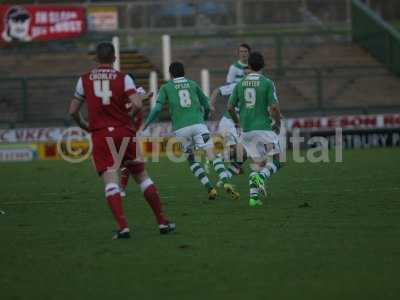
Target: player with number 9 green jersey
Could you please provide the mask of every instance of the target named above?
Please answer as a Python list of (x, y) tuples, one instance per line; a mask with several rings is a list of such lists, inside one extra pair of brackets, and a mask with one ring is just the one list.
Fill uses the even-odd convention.
[(279, 102), (278, 101), (275, 86), (273, 81), (262, 75), (257, 73), (250, 73), (237, 84), (234, 89), (232, 94), (229, 99), (229, 103), (234, 107), (238, 107), (240, 120), (240, 125), (244, 132), (259, 130), (272, 130), (272, 119), (269, 114), (268, 107)]
[(160, 89), (158, 97), (156, 102), (156, 106), (162, 106), (166, 103), (168, 104), (171, 117), (173, 130), (175, 131), (182, 128), (196, 124), (204, 124), (204, 115), (210, 110), (208, 97), (204, 95), (197, 83), (184, 77), (180, 77), (167, 82)]

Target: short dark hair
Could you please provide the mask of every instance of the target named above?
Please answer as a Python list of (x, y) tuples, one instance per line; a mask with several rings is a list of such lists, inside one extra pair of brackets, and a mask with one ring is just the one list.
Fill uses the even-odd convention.
[(115, 58), (115, 49), (112, 43), (108, 42), (102, 42), (98, 44), (96, 48), (96, 56), (99, 63), (105, 63), (103, 64), (113, 63)]
[(265, 65), (264, 58), (262, 54), (258, 52), (253, 52), (249, 54), (248, 64), (253, 71), (258, 71), (262, 69)]
[(251, 48), (247, 43), (243, 43), (239, 45), (239, 48), (242, 47), (247, 49), (249, 53), (251, 52)]
[(185, 75), (184, 66), (181, 62), (173, 62), (169, 67), (169, 71), (173, 78), (182, 77)]

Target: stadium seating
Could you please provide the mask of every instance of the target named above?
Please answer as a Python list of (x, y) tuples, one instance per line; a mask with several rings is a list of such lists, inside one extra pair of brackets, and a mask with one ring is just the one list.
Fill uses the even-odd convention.
[[(95, 66), (93, 54), (85, 51), (75, 49), (74, 51), (58, 53), (38, 52), (31, 53), (27, 52), (6, 54), (0, 56), (0, 73), (5, 74), (11, 69), (14, 80), (0, 81), (0, 109), (0, 119), (1, 123), (17, 123), (21, 122), (34, 125), (39, 123), (58, 124), (69, 121), (66, 114), (68, 104), (73, 92), (78, 76)], [(145, 56), (135, 51), (121, 53), (121, 63), (122, 71), (133, 74), (138, 85), (148, 88), (148, 80), (150, 71), (156, 69)], [(27, 97), (27, 102), (22, 98)], [(23, 79), (29, 76), (29, 80)]]
[[(285, 42), (282, 55), (285, 74), (279, 73), (277, 67), (277, 56), (273, 43), (266, 42), (252, 43), (253, 48), (264, 53), (267, 65), (267, 72), (276, 82), (283, 109), (289, 114), (299, 114), (310, 111), (327, 113), (342, 110), (365, 112), (373, 112), (376, 106), (399, 106), (400, 79), (392, 75), (376, 60), (363, 49), (348, 41), (326, 40), (315, 39), (311, 42), (293, 43)], [(43, 48), (39, 51), (2, 51), (0, 58), (0, 72), (7, 75), (11, 69), (14, 80), (0, 80), (0, 123), (59, 124), (67, 120), (66, 111), (78, 75), (94, 66), (93, 56), (88, 55), (87, 47), (77, 47), (63, 51)], [(187, 67), (187, 76), (198, 81), (201, 68), (209, 68), (211, 75), (211, 87), (214, 88), (224, 83), (228, 67), (235, 59), (235, 42), (228, 45), (210, 45), (205, 41), (189, 46), (173, 46), (173, 59), (183, 61)], [(150, 70), (159, 70), (161, 66), (161, 59), (158, 51), (146, 51), (144, 48), (143, 52), (129, 51), (121, 53), (121, 61), (122, 71), (135, 74), (137, 84), (147, 89)], [(159, 86), (162, 82), (160, 71), (159, 76)], [(220, 113), (224, 110), (222, 104)]]
[[(288, 111), (321, 111), (320, 105), (324, 105), (322, 110), (355, 109), (363, 112), (370, 111), (372, 107), (384, 105), (391, 106), (399, 106), (400, 80), (388, 71), (373, 57), (367, 51), (352, 43), (345, 41), (327, 40), (327, 41), (296, 45), (284, 48), (283, 57), (283, 65), (286, 71), (284, 76), (277, 74), (275, 49), (264, 44), (254, 44), (253, 47), (264, 54), (267, 66), (267, 73), (276, 81), (283, 108)], [(224, 83), (227, 70), (229, 66), (235, 59), (234, 49), (227, 52), (226, 47), (219, 46), (210, 49), (204, 46), (191, 51), (177, 48), (173, 49), (174, 59), (179, 59), (188, 65), (187, 72), (189, 77), (199, 80), (200, 69), (210, 66), (211, 76), (211, 86), (216, 87)], [(318, 84), (321, 84), (321, 95), (319, 95)]]

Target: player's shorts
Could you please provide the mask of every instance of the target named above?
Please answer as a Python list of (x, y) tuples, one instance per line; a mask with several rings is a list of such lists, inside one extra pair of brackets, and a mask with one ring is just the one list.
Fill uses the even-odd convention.
[(279, 138), (277, 134), (273, 131), (263, 130), (253, 130), (255, 131), (244, 132), (241, 137), (241, 141), (246, 150), (248, 156), (255, 160), (261, 160), (266, 158), (275, 154), (280, 154), (281, 150), (279, 143)]
[(233, 90), (237, 83), (229, 83), (224, 85), (219, 88), (220, 94), (223, 96), (230, 96), (232, 94)]
[[(122, 126), (120, 127), (110, 127), (94, 131), (91, 135), (93, 146), (93, 161), (97, 172), (100, 175), (109, 169), (115, 168), (118, 169), (123, 166), (129, 166), (131, 173), (138, 174), (144, 171), (144, 163), (140, 156), (140, 152), (139, 147), (136, 146), (135, 137), (135, 132), (130, 128), (126, 126)], [(112, 153), (113, 150), (115, 150), (114, 156), (122, 155), (121, 166), (119, 166), (114, 161), (114, 157)], [(120, 149), (123, 144), (124, 137), (127, 142), (127, 147), (124, 153), (120, 153)], [(107, 137), (111, 138), (110, 143), (110, 147), (107, 141)]]
[(209, 130), (205, 124), (197, 124), (189, 126), (177, 130), (174, 132), (177, 139), (182, 143), (183, 149), (185, 153), (191, 153), (195, 149), (208, 149), (213, 147), (213, 143), (210, 134)]
[(233, 121), (233, 120), (223, 116), (220, 121), (218, 127), (218, 131), (224, 138), (225, 144), (229, 146), (233, 145), (237, 145), (239, 137), (238, 136), (237, 130)]

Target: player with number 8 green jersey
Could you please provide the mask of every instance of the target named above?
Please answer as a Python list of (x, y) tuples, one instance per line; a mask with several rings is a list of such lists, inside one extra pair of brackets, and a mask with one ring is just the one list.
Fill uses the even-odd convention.
[(240, 125), (244, 132), (256, 130), (272, 130), (272, 119), (269, 114), (268, 107), (279, 102), (278, 100), (274, 83), (266, 77), (258, 73), (251, 73), (241, 80), (235, 87), (232, 94), (229, 99), (229, 103), (234, 107), (239, 107)]
[(232, 199), (238, 199), (239, 195), (235, 190), (234, 186), (229, 183), (229, 175), (225, 167), (221, 158), (216, 156), (213, 150), (214, 145), (209, 130), (204, 122), (210, 110), (209, 100), (194, 81), (184, 78), (185, 72), (183, 64), (179, 62), (173, 62), (169, 67), (169, 71), (173, 79), (162, 86), (159, 93), (155, 106), (151, 111), (145, 122), (143, 129), (146, 129), (148, 125), (154, 121), (161, 110), (164, 103), (168, 103), (175, 137), (181, 142), (184, 154), (188, 160), (191, 171), (208, 191), (208, 196), (210, 200), (214, 200), (217, 195), (217, 191), (212, 184), (200, 162), (195, 159), (194, 150), (198, 149), (204, 150), (208, 160), (212, 161), (213, 166), (219, 178), (220, 183), (222, 184), (226, 192), (231, 195)]
[(184, 77), (180, 77), (167, 82), (160, 89), (158, 97), (156, 102), (156, 106), (162, 106), (166, 103), (168, 104), (172, 122), (172, 126), (174, 131), (191, 125), (204, 123), (204, 117), (205, 113), (208, 114), (210, 108), (208, 99), (201, 90), (197, 83)]

